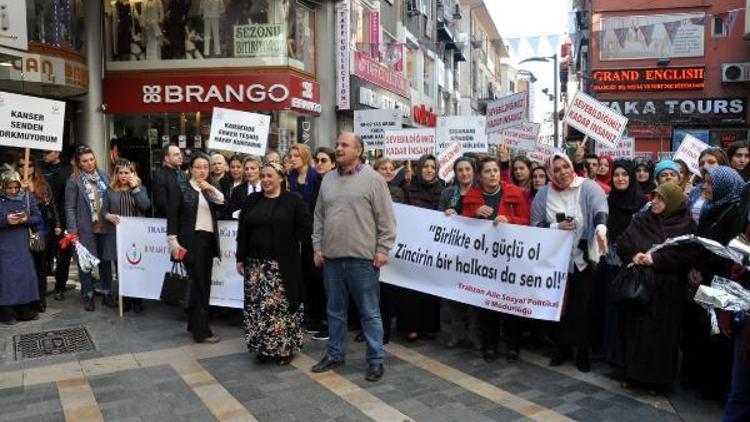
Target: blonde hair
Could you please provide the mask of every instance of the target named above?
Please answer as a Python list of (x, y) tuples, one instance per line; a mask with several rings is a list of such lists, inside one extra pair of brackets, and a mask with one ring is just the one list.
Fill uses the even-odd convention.
[(387, 164), (391, 164), (395, 169), (395, 165), (394, 161), (389, 158), (382, 157), (378, 159), (373, 163), (373, 169), (377, 171), (382, 166)]
[[(115, 165), (113, 172), (113, 177), (111, 178), (110, 187), (113, 191), (118, 192), (126, 190), (119, 182), (118, 172), (123, 168), (128, 168), (132, 172), (139, 184), (142, 184), (141, 180), (138, 176), (135, 167), (134, 163), (127, 160), (120, 159)], [(129, 189), (129, 187), (126, 188)]]
[(294, 144), (288, 148), (287, 156), (294, 150), (296, 150), (300, 156), (301, 159), (305, 165), (310, 166), (312, 163), (312, 154), (309, 147), (304, 144)]
[(256, 156), (252, 155), (247, 155), (242, 161), (243, 170), (248, 161), (249, 162), (253, 162), (257, 164), (259, 168), (263, 166), (263, 165), (260, 158)]

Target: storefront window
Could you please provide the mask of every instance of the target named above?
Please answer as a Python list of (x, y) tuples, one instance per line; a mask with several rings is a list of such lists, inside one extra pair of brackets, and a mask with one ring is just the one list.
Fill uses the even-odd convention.
[(132, 70), (165, 67), (164, 61), (170, 61), (169, 67), (202, 67), (291, 66), (310, 73), (315, 73), (315, 11), (291, 0), (105, 0), (106, 14), (106, 32), (109, 70)]
[(60, 47), (79, 51), (83, 51), (85, 37), (84, 0), (29, 0), (27, 4), (27, 24), (29, 41), (56, 47)]

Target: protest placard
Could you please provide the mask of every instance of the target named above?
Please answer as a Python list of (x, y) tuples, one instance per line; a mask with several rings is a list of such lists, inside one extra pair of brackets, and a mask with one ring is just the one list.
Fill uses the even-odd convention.
[(384, 139), (384, 156), (394, 160), (417, 160), (424, 154), (434, 154), (435, 148), (435, 128), (420, 128), (418, 129), (406, 129), (386, 131)]
[(455, 142), (441, 152), (437, 156), (439, 170), (438, 174), (441, 179), (446, 182), (450, 182), (454, 177), (453, 165), (459, 157), (463, 154), (461, 145), (459, 142)]
[[(120, 222), (116, 227), (116, 237), (118, 264), (117, 266), (120, 296), (159, 300), (164, 276), (165, 273), (171, 270), (170, 252), (166, 240), (166, 219), (121, 217)], [(219, 221), (218, 226), (222, 260), (214, 260), (210, 302), (211, 305), (242, 308), (244, 301), (243, 279), (237, 272), (235, 258), (237, 221)]]
[(563, 122), (573, 127), (597, 142), (611, 148), (615, 148), (617, 142), (621, 137), (627, 125), (628, 119), (590, 96), (578, 90), (568, 107)]
[(390, 254), (388, 264), (381, 269), (380, 278), (383, 282), (476, 306), (528, 318), (558, 321), (562, 310), (573, 238), (572, 232), (508, 224), (493, 226), (491, 221), (454, 216), (446, 217), (443, 213), (395, 203), (394, 210), (399, 230), (395, 244)]
[(375, 109), (371, 110), (354, 110), (354, 132), (363, 140), (366, 151), (379, 150), (383, 149), (383, 142), (386, 130), (396, 130), (402, 128), (402, 121), (401, 114), (398, 110), (390, 109)]
[(230, 151), (261, 156), (265, 155), (270, 123), (270, 116), (266, 115), (217, 107), (213, 107), (210, 135), (207, 146), (210, 149)]
[(64, 102), (4, 92), (0, 92), (0, 146), (59, 151), (62, 151), (65, 107)]
[(675, 160), (681, 160), (685, 162), (692, 174), (700, 175), (699, 158), (701, 152), (709, 147), (709, 145), (701, 141), (695, 137), (689, 134), (686, 134), (681, 143), (673, 158)]
[(596, 150), (598, 154), (611, 156), (614, 160), (621, 159), (632, 159), (635, 155), (635, 139), (631, 137), (624, 137), (619, 139), (615, 147), (616, 148), (611, 148), (598, 142), (596, 144)]
[(541, 143), (537, 143), (532, 151), (528, 152), (528, 158), (533, 161), (537, 162), (540, 164), (544, 165), (545, 161), (554, 153), (559, 151), (558, 149), (552, 146), (545, 144)]
[(470, 152), (487, 153), (488, 149), (488, 145), (487, 136), (485, 132), (485, 116), (443, 116), (437, 118), (436, 137), (437, 143), (436, 148), (436, 152), (441, 152), (447, 148), (455, 142), (459, 142), (463, 152)]
[(488, 134), (501, 132), (505, 129), (519, 124), (528, 119), (528, 91), (518, 93), (507, 96), (491, 102), (487, 105), (486, 116), (486, 133)]
[(538, 141), (538, 137), (541, 125), (537, 123), (529, 122), (523, 122), (523, 123), (503, 131), (500, 139), (510, 148), (518, 152), (529, 152), (533, 150)]

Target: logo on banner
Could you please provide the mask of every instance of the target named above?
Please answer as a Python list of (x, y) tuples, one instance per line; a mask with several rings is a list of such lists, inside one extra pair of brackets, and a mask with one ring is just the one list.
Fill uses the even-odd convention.
[[(159, 85), (143, 85), (142, 90), (143, 96), (141, 101), (145, 104), (153, 104), (164, 103), (168, 104), (183, 103), (207, 103), (213, 101), (221, 103), (227, 103), (235, 101), (261, 103), (267, 100), (278, 103), (286, 101), (290, 96), (290, 91), (288, 87), (279, 83), (268, 86), (256, 83), (246, 86), (242, 84), (234, 86), (228, 84), (221, 87), (213, 84), (207, 87), (200, 85), (167, 85), (163, 87)], [(303, 95), (307, 98), (312, 97), (312, 83), (308, 82), (309, 86), (303, 86)]]
[(143, 257), (141, 252), (137, 247), (135, 243), (132, 243), (130, 248), (126, 254), (126, 260), (131, 266), (135, 266), (139, 265), (142, 261)]

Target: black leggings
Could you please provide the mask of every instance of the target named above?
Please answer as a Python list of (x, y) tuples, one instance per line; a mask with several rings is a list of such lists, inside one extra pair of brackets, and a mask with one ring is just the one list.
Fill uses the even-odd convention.
[(192, 334), (195, 340), (199, 342), (213, 335), (208, 323), (211, 280), (215, 244), (214, 234), (203, 231), (197, 231), (193, 249), (188, 252), (189, 261), (185, 263), (187, 272), (192, 280), (190, 303), (186, 310), (188, 314), (188, 329)]

